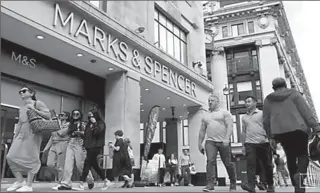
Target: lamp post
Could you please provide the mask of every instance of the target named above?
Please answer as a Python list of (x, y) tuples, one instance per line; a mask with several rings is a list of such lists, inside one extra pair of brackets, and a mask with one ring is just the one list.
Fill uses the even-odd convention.
[(230, 90), (227, 86), (227, 84), (226, 84), (224, 89), (223, 90), (223, 94), (225, 95), (226, 99), (227, 106), (227, 110), (229, 110), (229, 106), (228, 97), (230, 94)]

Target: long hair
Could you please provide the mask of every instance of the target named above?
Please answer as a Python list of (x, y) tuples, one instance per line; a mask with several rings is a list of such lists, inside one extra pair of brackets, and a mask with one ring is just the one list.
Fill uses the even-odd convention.
[(91, 111), (88, 111), (92, 113), (94, 118), (95, 118), (97, 122), (99, 121), (103, 121), (103, 119), (101, 113), (98, 109), (94, 108), (90, 110)]
[[(82, 121), (83, 117), (83, 114), (80, 109), (74, 109), (71, 114), (70, 123), (74, 123), (76, 121)], [(73, 114), (76, 110), (77, 111), (80, 113), (80, 116), (78, 120), (74, 120), (73, 118)]]
[(29, 91), (30, 92), (34, 94), (31, 96), (32, 101), (33, 100), (34, 101), (38, 100), (36, 98), (36, 91), (31, 87), (27, 85), (24, 85), (20, 88), (27, 88)]
[[(67, 117), (66, 122), (70, 122), (71, 120), (70, 113), (66, 111), (63, 111), (63, 112)], [(81, 115), (81, 112), (80, 113)]]

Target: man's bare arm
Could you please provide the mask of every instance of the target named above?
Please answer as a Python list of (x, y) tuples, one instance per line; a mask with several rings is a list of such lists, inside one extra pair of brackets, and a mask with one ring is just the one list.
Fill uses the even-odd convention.
[(225, 111), (224, 115), (225, 123), (227, 128), (225, 129), (227, 129), (226, 134), (226, 139), (224, 140), (229, 141), (230, 141), (230, 138), (232, 134), (233, 130), (233, 118), (230, 112), (226, 111)]
[(204, 120), (202, 120), (201, 127), (199, 132), (198, 145), (199, 146), (201, 146), (204, 140), (206, 133), (207, 126)]

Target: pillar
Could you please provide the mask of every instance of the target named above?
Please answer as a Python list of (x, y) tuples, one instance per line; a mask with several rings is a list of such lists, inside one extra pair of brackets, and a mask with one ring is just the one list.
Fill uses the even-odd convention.
[(169, 157), (172, 153), (176, 155), (178, 157), (181, 155), (182, 137), (180, 130), (181, 130), (181, 120), (176, 118), (167, 118), (166, 120), (165, 118), (166, 124), (166, 157)]
[(223, 90), (226, 84), (228, 87), (228, 77), (227, 64), (224, 49), (220, 48), (213, 51), (213, 53), (211, 63), (211, 67), (212, 81), (214, 88), (214, 93), (219, 95), (220, 97), (220, 102), (221, 100), (220, 107), (226, 109), (227, 109), (227, 103), (229, 99), (227, 100), (225, 95), (223, 95)]
[[(135, 161), (135, 167), (138, 168), (140, 167), (140, 104), (140, 78), (138, 74), (126, 72), (118, 72), (107, 76), (105, 87), (105, 118), (106, 124), (105, 149), (105, 154), (109, 154), (108, 142), (110, 141), (115, 142), (114, 132), (121, 129), (124, 133), (124, 137), (128, 137), (130, 138), (133, 149)], [(108, 157), (107, 164), (107, 168), (112, 168), (112, 161)]]
[(279, 64), (277, 51), (274, 45), (275, 44), (274, 40), (270, 39), (263, 39), (256, 42), (257, 43), (255, 44), (259, 46), (259, 66), (261, 85), (262, 90), (263, 98), (266, 98), (266, 96), (273, 92), (272, 85), (272, 81), (274, 78), (281, 77), (280, 69)]

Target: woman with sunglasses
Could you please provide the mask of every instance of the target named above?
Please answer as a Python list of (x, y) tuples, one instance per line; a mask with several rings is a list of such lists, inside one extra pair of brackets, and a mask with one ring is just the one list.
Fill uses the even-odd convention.
[(87, 153), (86, 158), (84, 163), (84, 167), (82, 175), (80, 179), (80, 185), (79, 189), (84, 190), (84, 185), (83, 185), (88, 175), (89, 171), (91, 167), (96, 171), (100, 178), (104, 181), (104, 185), (102, 189), (102, 190), (106, 190), (111, 185), (110, 181), (106, 178), (104, 173), (101, 169), (98, 164), (97, 156), (102, 152), (103, 152), (103, 148), (105, 144), (105, 134), (106, 126), (99, 111), (97, 109), (93, 109), (89, 111), (88, 116), (88, 123), (86, 126), (84, 133), (84, 146), (86, 150)]
[(47, 165), (53, 172), (57, 177), (58, 181), (58, 185), (53, 187), (52, 189), (54, 190), (58, 190), (58, 188), (61, 184), (61, 181), (63, 177), (63, 173), (65, 161), (67, 147), (69, 139), (69, 135), (67, 134), (70, 122), (70, 113), (68, 112), (64, 112), (60, 114), (59, 115), (59, 119), (61, 127), (61, 130), (54, 132), (52, 132), (51, 136), (48, 142), (43, 151), (43, 155), (48, 157), (47, 158)]
[[(41, 166), (40, 155), (40, 148), (42, 140), (42, 135), (33, 132), (30, 126), (27, 114), (28, 109), (34, 109), (38, 115), (44, 118), (50, 118), (50, 114), (49, 110), (46, 105), (42, 102), (36, 99), (36, 92), (31, 88), (27, 86), (23, 86), (19, 92), (20, 98), (24, 101), (24, 105), (20, 107), (19, 112), (19, 120), (14, 132), (13, 142), (7, 155), (7, 161), (9, 166), (17, 181), (12, 184), (6, 191), (29, 192), (33, 192), (32, 184), (35, 175), (39, 170)], [(27, 174), (27, 182), (24, 181), (22, 174)]]
[[(74, 162), (76, 165), (76, 167), (79, 173), (82, 173), (83, 169), (84, 161), (86, 157), (86, 153), (83, 147), (83, 143), (84, 131), (86, 126), (85, 122), (82, 121), (82, 114), (80, 110), (73, 110), (72, 112), (71, 121), (68, 130), (67, 134), (70, 136), (70, 139), (67, 146), (65, 162), (63, 175), (63, 179), (61, 183), (61, 186), (58, 187), (58, 190), (71, 190), (72, 188), (72, 183), (71, 179), (73, 174)], [(88, 185), (89, 189), (92, 189), (94, 185), (93, 182), (93, 178), (91, 172), (88, 178)]]

